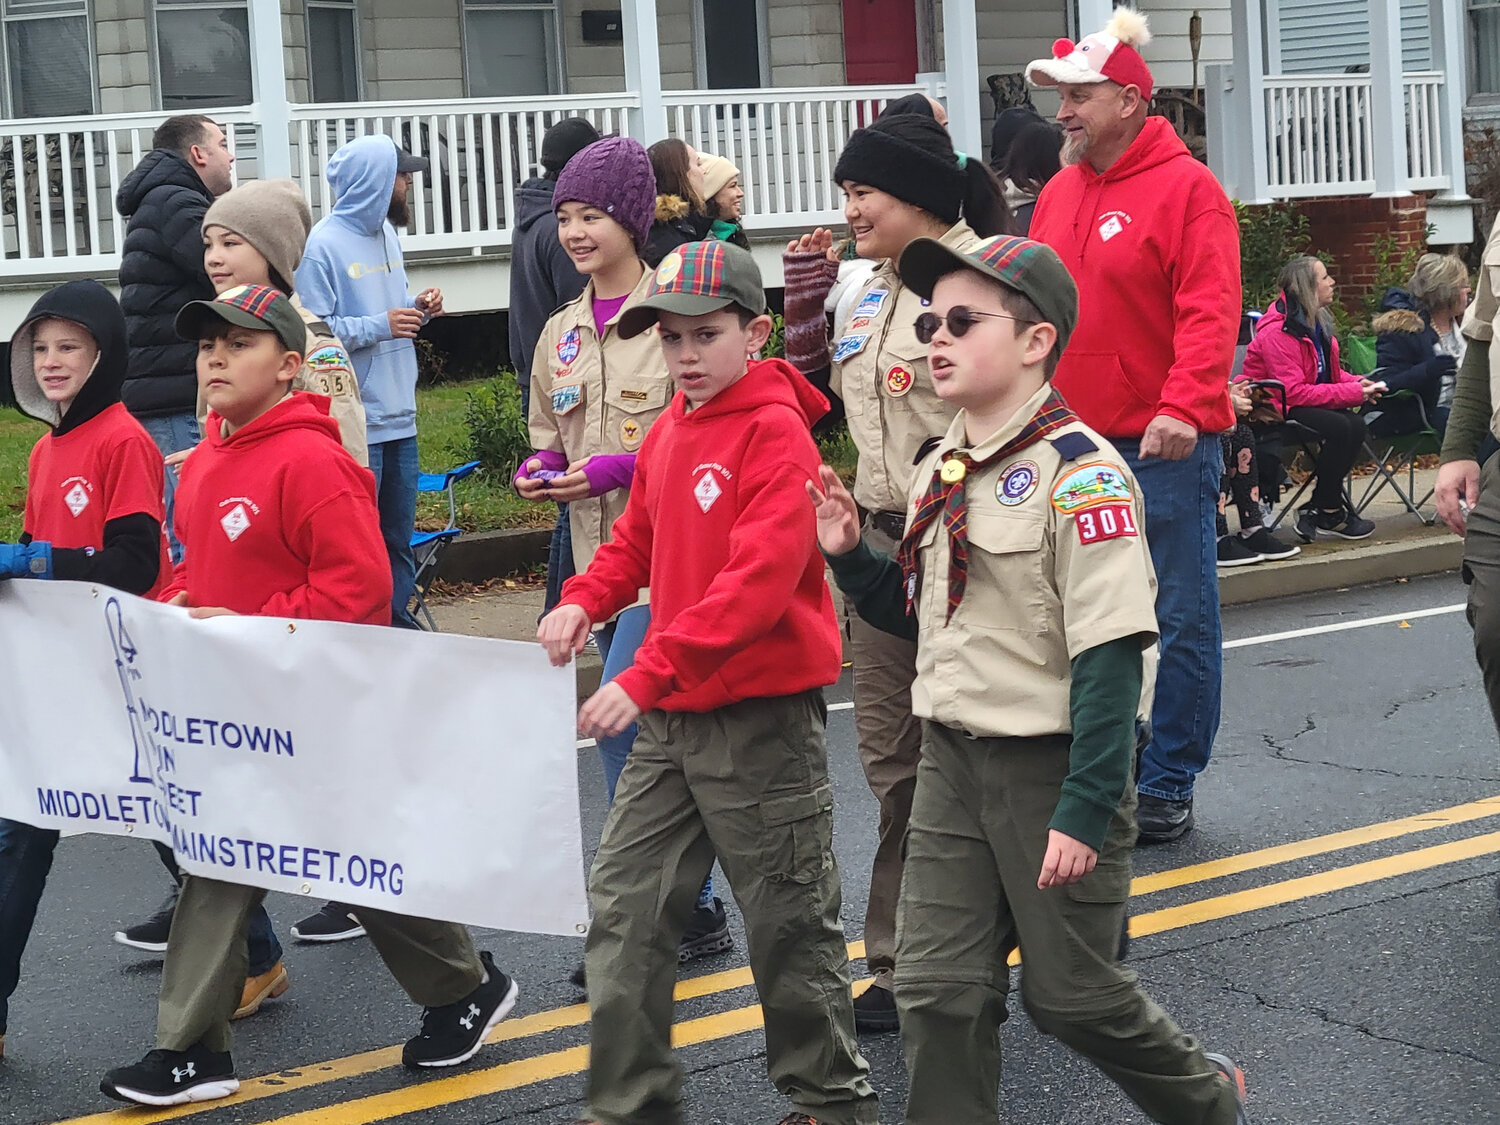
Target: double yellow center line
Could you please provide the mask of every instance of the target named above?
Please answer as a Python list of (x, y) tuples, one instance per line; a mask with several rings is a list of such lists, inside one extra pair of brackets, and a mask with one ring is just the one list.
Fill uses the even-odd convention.
[[(1491, 832), (1135, 915), (1129, 924), (1132, 936), (1140, 937), (1261, 910), (1336, 891), (1500, 852), (1500, 832)], [(264, 1125), (362, 1125), (577, 1074), (587, 1067), (588, 1046), (577, 1045), (265, 1121)], [(1134, 898), (1500, 815), (1499, 796), (1138, 877), (1131, 883)], [(159, 1110), (128, 1109), (73, 1118), (56, 1125), (149, 1125), (399, 1067), (401, 1048), (389, 1047), (246, 1080), (232, 1099)], [(673, 1045), (687, 1046), (731, 1037), (762, 1026), (760, 1006), (754, 1004), (674, 1024)], [(577, 1003), (506, 1021), (490, 1036), (490, 1043), (527, 1039), (587, 1024), (588, 1005)], [(754, 983), (748, 967), (684, 979), (676, 985), (675, 1000), (684, 1001), (728, 992)], [(864, 956), (862, 941), (848, 946), (851, 959)]]

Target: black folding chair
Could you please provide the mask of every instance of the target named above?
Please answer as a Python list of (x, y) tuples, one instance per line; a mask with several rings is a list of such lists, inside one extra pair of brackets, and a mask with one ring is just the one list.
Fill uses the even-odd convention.
[[(1435, 488), (1429, 488), (1421, 498), (1415, 498), (1416, 483), (1414, 479), (1418, 457), (1441, 452), (1442, 436), (1430, 423), (1421, 396), (1410, 389), (1387, 393), (1361, 413), (1367, 424), (1367, 437), (1362, 447), (1374, 466), (1374, 472), (1354, 508), (1360, 514), (1387, 487), (1393, 489), (1407, 510), (1428, 527), (1436, 522), (1435, 506), (1429, 516), (1422, 511), (1433, 497)], [(1421, 424), (1416, 430), (1392, 435), (1378, 435), (1368, 431), (1388, 410), (1388, 404), (1414, 403)], [(1405, 488), (1400, 478), (1405, 475)]]

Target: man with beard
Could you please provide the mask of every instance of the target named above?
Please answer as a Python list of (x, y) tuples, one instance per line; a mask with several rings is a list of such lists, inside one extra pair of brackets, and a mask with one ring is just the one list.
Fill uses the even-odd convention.
[(429, 172), (429, 161), (402, 150), (386, 135), (359, 137), (340, 148), (328, 162), (326, 175), (336, 201), (331, 212), (312, 228), (294, 285), (305, 307), (329, 325), (349, 351), (366, 409), (370, 466), (376, 480), (381, 527), (393, 574), (393, 625), (417, 628), (409, 608), (416, 578), (410, 540), (415, 517), (418, 466), (415, 392), (418, 365), (413, 340), (428, 319), (443, 314), (442, 293), (433, 287), (411, 295), (396, 229), (409, 225), (408, 197), (413, 172)]
[(1194, 160), (1165, 117), (1147, 117), (1154, 79), (1139, 52), (1150, 39), (1144, 15), (1119, 7), (1104, 30), (1074, 43), (1058, 39), (1052, 57), (1031, 62), (1027, 76), (1033, 84), (1058, 88), (1066, 167), (1048, 182), (1036, 204), (1029, 235), (1056, 250), (1080, 289), (1080, 319), (1053, 381), (1082, 421), (1109, 438), (1129, 464), (1144, 493), (1147, 536), (1159, 583), (1156, 605), (1161, 647), (1150, 740), (1140, 759), (1138, 821), (1141, 843), (1175, 840), (1192, 827), (1194, 778), (1206, 766), (1219, 721), (1222, 668), (1215, 521), (1222, 463), (1219, 433), (1235, 425), (1226, 387), (1242, 313), (1238, 226), (1228, 198), (1209, 170)]

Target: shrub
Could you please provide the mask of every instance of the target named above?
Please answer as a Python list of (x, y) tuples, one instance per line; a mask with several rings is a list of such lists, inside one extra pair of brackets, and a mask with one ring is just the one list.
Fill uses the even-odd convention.
[(468, 437), (468, 457), (481, 462), (485, 470), (506, 481), (512, 477), (523, 459), (532, 451), (526, 419), (522, 411), (519, 387), (514, 372), (507, 370), (467, 392), (464, 419)]
[(760, 353), (763, 358), (785, 358), (785, 320), (782, 314), (772, 312), (773, 325), (772, 332), (765, 346)]
[(1283, 266), (1294, 257), (1306, 253), (1310, 242), (1307, 216), (1290, 202), (1250, 207), (1235, 201), (1234, 205), (1240, 233), (1243, 301), (1245, 309), (1264, 309), (1278, 293), (1277, 280)]

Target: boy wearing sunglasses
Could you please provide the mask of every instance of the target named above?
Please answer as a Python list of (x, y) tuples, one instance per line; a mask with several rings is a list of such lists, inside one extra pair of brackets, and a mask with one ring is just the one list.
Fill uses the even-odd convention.
[(1150, 999), (1114, 957), (1130, 886), (1136, 795), (1131, 776), (1145, 652), (1157, 641), (1154, 571), (1143, 535), (1143, 503), (1136, 480), (1114, 447), (1079, 421), (1048, 381), (1077, 318), (1077, 287), (1052, 249), (1022, 238), (1001, 235), (962, 253), (925, 238), (910, 244), (899, 262), (902, 282), (931, 303), (915, 322), (939, 397), (961, 408), (946, 435), (925, 445), (910, 496), (906, 535), (894, 561), (862, 545), (854, 502), (830, 468), (820, 469), (823, 490), (808, 489), (816, 506), (819, 540), (840, 586), (870, 624), (918, 642), (912, 709), (924, 724), (898, 924), (896, 995), (910, 1080), (907, 1125), (995, 1120), (1010, 952), (1023, 953), (1022, 998), (1036, 1026), (1091, 1059), (1157, 1122), (1243, 1124), (1243, 1075), (1224, 1055), (1207, 1055)]

